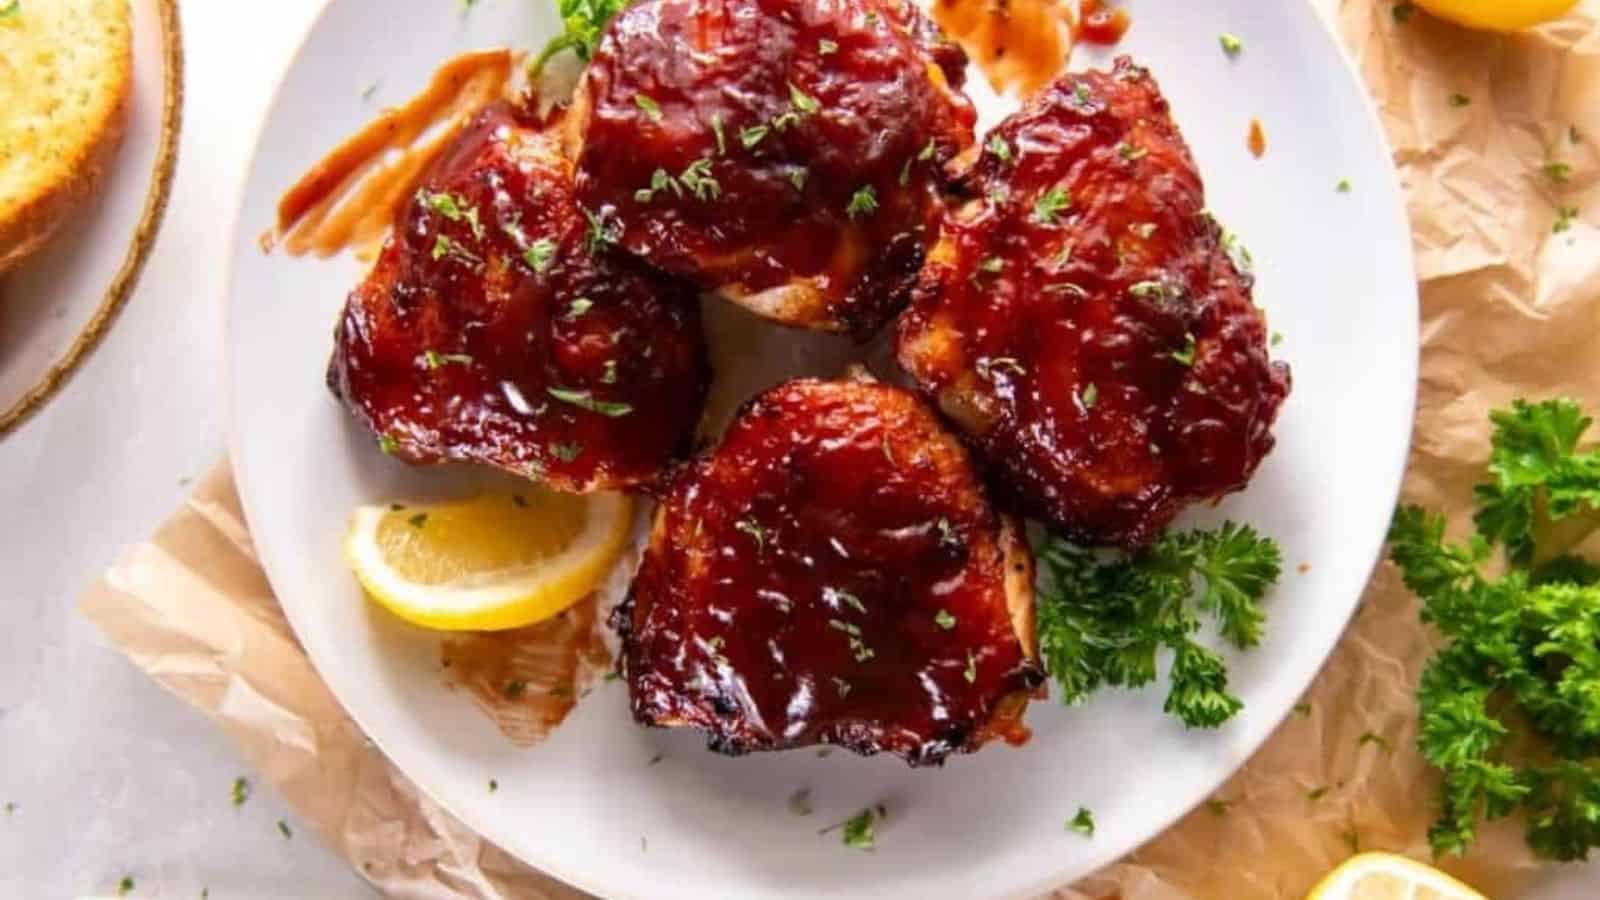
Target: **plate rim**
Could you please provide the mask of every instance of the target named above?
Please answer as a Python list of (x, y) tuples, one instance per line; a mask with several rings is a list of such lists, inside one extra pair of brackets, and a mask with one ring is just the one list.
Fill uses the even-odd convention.
[(170, 200), (182, 132), (184, 87), (184, 56), (181, 23), (176, 0), (155, 0), (162, 30), (164, 76), (160, 134), (146, 198), (123, 259), (94, 312), (70, 344), (10, 407), (0, 411), (0, 440), (5, 438), (47, 405), (97, 349), (129, 301), (158, 238)]
[[(1392, 144), (1376, 103), (1357, 64), (1329, 16), (1322, 13), (1312, 0), (1301, 0), (1299, 4), (1314, 21), (1321, 40), (1331, 45), (1347, 76), (1356, 87), (1368, 128), (1387, 162), (1380, 189), (1388, 194), (1387, 213), (1408, 239), (1402, 267), (1407, 287), (1393, 298), (1396, 303), (1405, 303), (1412, 315), (1403, 317), (1414, 353), (1401, 356), (1411, 376), (1398, 388), (1402, 393), (1404, 438), (1396, 443), (1380, 494), (1389, 496), (1391, 508), (1399, 500), (1416, 436), (1416, 419), (1421, 373), (1421, 302), (1415, 256), (1410, 247), (1411, 219)], [(1241, 742), (1243, 761), (1198, 795), (1192, 803), (1170, 807), (1170, 813), (1154, 817), (1158, 824), (1146, 831), (1132, 830), (1122, 840), (1101, 844), (1106, 849), (1091, 855), (1099, 860), (1082, 872), (1063, 869), (1010, 892), (992, 895), (999, 900), (1036, 900), (1118, 862), (1166, 832), (1203, 802), (1206, 796), (1239, 773), (1293, 713), (1287, 706), (1277, 722), (1254, 739)], [(363, 717), (347, 705), (309, 652), (305, 655), (343, 711), (377, 747), (388, 762), (430, 800), (485, 839), (542, 876), (599, 897), (634, 897), (590, 874), (576, 872), (551, 857), (535, 861), (509, 849), (508, 842), (499, 839), (508, 829), (480, 819), (445, 799), (403, 767), (366, 725)], [(271, 97), (256, 125), (230, 223), (230, 249), (224, 265), (225, 302), (231, 308), (237, 267), (234, 249), (268, 123), (282, 100), (288, 76), (337, 0), (321, 0), (277, 75)], [(225, 310), (222, 320), (226, 444), (247, 526), (250, 522), (252, 504), (244, 487), (249, 481), (240, 444), (240, 411), (234, 400), (233, 317)], [(1303, 695), (1322, 673), (1359, 610), (1364, 589), (1381, 562), (1385, 532), (1378, 531), (1366, 556), (1363, 578), (1337, 629), (1327, 630), (1317, 660), (1298, 681), (1297, 695)], [(296, 617), (279, 601), (281, 611), (298, 636)], [(264, 557), (260, 562), (270, 587), (272, 576)]]

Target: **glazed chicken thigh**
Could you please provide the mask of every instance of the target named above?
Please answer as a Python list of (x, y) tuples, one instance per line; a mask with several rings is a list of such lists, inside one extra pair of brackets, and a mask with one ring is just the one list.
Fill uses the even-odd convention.
[(411, 463), (478, 462), (536, 478), (558, 489), (580, 491), (625, 487), (651, 481), (670, 458), (688, 449), (711, 379), (694, 291), (598, 244), (572, 196), (571, 165), (561, 156), (559, 135), (523, 123), (513, 105), (499, 103), (479, 116), (435, 162), (400, 217), (371, 274), (353, 291), (338, 322), (327, 383), (355, 414), (377, 434), (383, 450)]
[(964, 183), (972, 199), (951, 209), (899, 329), (899, 361), (976, 446), (1007, 498), (1082, 543), (1138, 546), (1154, 539), (1184, 506), (1242, 488), (1273, 445), (1272, 425), (1290, 387), (1288, 367), (1270, 360), (1264, 314), (1251, 302), (1252, 277), (1233, 262), (1219, 225), (1204, 211), (1204, 191), (1197, 169), (1157, 86), (1146, 71), (1123, 58), (1112, 71), (1064, 75), (997, 127)]
[(994, 736), (1016, 737), (1029, 694), (1043, 679), (1034, 648), (1031, 556), (1015, 520), (992, 509), (965, 450), (918, 397), (900, 388), (876, 383), (803, 380), (782, 384), (748, 403), (719, 444), (675, 479), (657, 510), (649, 545), (627, 599), (613, 617), (624, 644), (622, 663), (636, 719), (647, 725), (693, 727), (709, 732), (712, 749), (731, 754), (823, 744), (838, 744), (863, 754), (889, 751), (915, 764), (938, 764), (950, 753), (973, 751)]
[(626, 250), (780, 323), (868, 336), (903, 307), (937, 225), (944, 164), (972, 144), (975, 110), (960, 91), (966, 56), (909, 2), (888, 0), (640, 0), (612, 20), (576, 92), (569, 150), (577, 160), (578, 199)]

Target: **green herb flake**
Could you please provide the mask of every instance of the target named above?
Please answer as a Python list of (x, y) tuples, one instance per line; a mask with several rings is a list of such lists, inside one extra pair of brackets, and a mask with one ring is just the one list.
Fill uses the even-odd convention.
[(976, 361), (975, 368), (980, 377), (992, 381), (995, 373), (1000, 371), (1004, 371), (1017, 376), (1023, 376), (1027, 374), (1027, 368), (1016, 359), (1011, 357), (981, 357)]
[(615, 384), (618, 380), (618, 361), (614, 359), (605, 361), (600, 381), (604, 384)]
[(1458, 92), (1459, 93), (1452, 93), (1448, 99), (1449, 105), (1453, 108), (1463, 108), (1469, 106), (1472, 101), (1470, 97)]
[(1303, 717), (1310, 717), (1312, 710), (1311, 703), (1304, 701), (1295, 704), (1292, 711), (1297, 715)]
[(1066, 823), (1066, 828), (1083, 836), (1092, 838), (1095, 832), (1096, 826), (1092, 812), (1087, 807), (1080, 807), (1074, 816)]
[(0, 0), (0, 20), (8, 19), (20, 16), (22, 9), (21, 0)]
[(1330, 788), (1326, 784), (1315, 788), (1308, 792), (1306, 796), (1308, 800), (1313, 801), (1319, 800), (1329, 792)]
[(576, 442), (551, 442), (548, 447), (551, 455), (563, 463), (571, 463), (581, 456), (583, 449), (583, 444)]
[(1219, 35), (1219, 43), (1223, 52), (1231, 59), (1236, 59), (1241, 53), (1244, 48), (1243, 40), (1230, 33), (1223, 33)]
[(1564, 184), (1570, 181), (1572, 173), (1572, 167), (1569, 163), (1557, 161), (1544, 163), (1542, 170), (1551, 181), (1557, 184)]
[(726, 155), (726, 143), (723, 123), (720, 114), (713, 114), (710, 120), (710, 124), (717, 144), (719, 155)]
[(1011, 161), (1013, 157), (1013, 152), (1011, 147), (1004, 137), (995, 133), (986, 144), (987, 150), (1003, 163)]
[(655, 100), (649, 96), (641, 93), (634, 96), (634, 102), (652, 121), (658, 123), (662, 121), (663, 116), (659, 106)]
[(1223, 800), (1214, 798), (1206, 801), (1206, 808), (1212, 815), (1220, 818), (1226, 815), (1232, 804)]
[(119, 881), (117, 887), (117, 896), (122, 897), (129, 895), (136, 887), (135, 880), (130, 876), (125, 875)]
[(287, 840), (292, 838), (292, 830), (285, 820), (281, 819), (277, 821), (277, 828), (283, 838)]
[(553, 398), (564, 403), (611, 418), (619, 418), (632, 413), (633, 407), (626, 403), (600, 400), (594, 397), (590, 391), (581, 391), (552, 386), (547, 388), (547, 393)]
[(766, 532), (754, 517), (746, 517), (735, 522), (735, 529), (750, 536), (756, 542), (758, 551), (764, 550), (766, 536)]
[(977, 662), (971, 650), (967, 652), (967, 663), (963, 672), (963, 676), (966, 682), (971, 684), (976, 682), (978, 674)]
[(808, 170), (802, 167), (791, 170), (787, 178), (797, 191), (804, 191), (807, 182)]
[(720, 196), (720, 184), (712, 174), (712, 159), (702, 158), (692, 163), (679, 175), (677, 180), (686, 189), (693, 193), (697, 199), (703, 202), (715, 199)]
[(1336, 183), (1335, 189), (1337, 193), (1346, 194), (1350, 193), (1352, 189), (1352, 182), (1347, 178), (1341, 179)]
[(852, 196), (846, 210), (848, 217), (853, 220), (861, 216), (870, 215), (875, 212), (879, 206), (875, 190), (871, 185), (865, 185), (857, 190)]
[(594, 304), (591, 299), (584, 297), (579, 297), (570, 302), (567, 313), (568, 318), (576, 318), (581, 317), (591, 310)]
[(935, 625), (942, 630), (948, 631), (954, 629), (958, 623), (957, 618), (945, 609), (939, 609), (934, 618)]
[(555, 243), (550, 238), (540, 238), (528, 246), (522, 253), (522, 260), (536, 273), (542, 273), (548, 269), (554, 257), (556, 249)]
[(1126, 161), (1135, 161), (1148, 155), (1148, 149), (1136, 146), (1126, 142), (1118, 144), (1118, 152), (1122, 159)]
[(807, 787), (802, 787), (795, 790), (788, 798), (787, 807), (790, 813), (797, 816), (809, 816), (814, 812), (811, 800), (811, 789)]
[(1079, 395), (1079, 403), (1083, 410), (1087, 412), (1093, 409), (1097, 403), (1098, 399), (1098, 389), (1095, 383), (1090, 383), (1083, 388)]
[(249, 781), (243, 776), (239, 776), (234, 779), (231, 786), (231, 801), (233, 806), (238, 807), (242, 806), (249, 798), (251, 791), (251, 787)]
[(818, 42), (818, 51), (820, 55), (830, 55), (838, 52), (840, 46), (834, 41), (821, 38)]
[(499, 788), (499, 782), (495, 779), (492, 778), (488, 780), (488, 789), (489, 793), (496, 793)]
[(1170, 354), (1172, 359), (1187, 367), (1193, 367), (1197, 346), (1195, 337), (1189, 333), (1185, 334), (1185, 344), (1183, 348)]
[(998, 256), (992, 256), (982, 259), (977, 263), (976, 268), (978, 271), (988, 274), (995, 274), (1003, 271), (1005, 267), (1005, 262), (1003, 258)]
[(841, 838), (843, 846), (852, 849), (870, 851), (875, 848), (875, 814), (872, 808), (863, 810), (843, 823)]
[(925, 162), (933, 159), (936, 152), (936, 144), (934, 139), (930, 138), (928, 142), (919, 152), (916, 158), (919, 162)]
[(505, 699), (512, 700), (518, 699), (526, 694), (528, 684), (525, 680), (515, 679), (507, 682), (504, 686), (502, 692)]
[(1382, 736), (1372, 731), (1367, 731), (1360, 735), (1358, 739), (1358, 746), (1365, 746), (1370, 744), (1375, 746), (1384, 753), (1388, 753), (1392, 752), (1392, 746), (1388, 740)]
[(1404, 25), (1409, 22), (1416, 10), (1415, 5), (1407, 0), (1404, 2), (1400, 2), (1395, 4), (1392, 8), (1391, 12), (1393, 20), (1397, 25)]
[(429, 517), (427, 513), (420, 513), (408, 518), (408, 524), (412, 527), (418, 529), (425, 527)]
[(378, 439), (378, 445), (380, 452), (386, 455), (394, 455), (399, 449), (398, 441), (392, 436), (388, 434), (381, 434)]
[(1055, 187), (1046, 192), (1036, 200), (1033, 210), (1033, 216), (1037, 222), (1048, 225), (1056, 224), (1058, 214), (1071, 206), (1071, 197), (1068, 191), (1059, 187)]
[(1565, 233), (1571, 229), (1579, 214), (1577, 207), (1564, 206), (1557, 209), (1557, 215), (1552, 227), (1552, 233), (1557, 234)]
[(766, 125), (757, 125), (742, 128), (739, 133), (739, 138), (742, 145), (747, 150), (754, 149), (770, 132), (770, 127)]
[(790, 98), (793, 108), (802, 115), (814, 114), (820, 110), (821, 106), (819, 101), (805, 93), (791, 81), (788, 85), (790, 92)]

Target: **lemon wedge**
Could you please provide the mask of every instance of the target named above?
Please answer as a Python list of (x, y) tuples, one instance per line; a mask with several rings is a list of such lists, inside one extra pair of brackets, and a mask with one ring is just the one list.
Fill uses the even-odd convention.
[(1560, 17), (1576, 6), (1578, 0), (1414, 0), (1417, 4), (1435, 16), (1472, 28), (1509, 32), (1531, 27)]
[(425, 505), (383, 505), (358, 507), (353, 516), (344, 547), (349, 565), (370, 597), (399, 617), (420, 626), (445, 631), (489, 631), (522, 627), (557, 615), (591, 592), (607, 575), (627, 544), (633, 516), (631, 500), (620, 493), (563, 494), (530, 485), (525, 493), (485, 495), (463, 501)]
[(1482, 895), (1438, 870), (1405, 857), (1387, 853), (1370, 852), (1351, 857), (1322, 880), (1307, 896), (1307, 900), (1487, 900)]

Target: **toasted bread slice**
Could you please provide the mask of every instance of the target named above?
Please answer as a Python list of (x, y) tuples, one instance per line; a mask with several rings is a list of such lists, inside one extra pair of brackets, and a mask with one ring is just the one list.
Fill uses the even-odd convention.
[(121, 144), (132, 85), (132, 17), (127, 0), (25, 0), (16, 11), (0, 19), (0, 274), (8, 271), (42, 246), (94, 194)]

